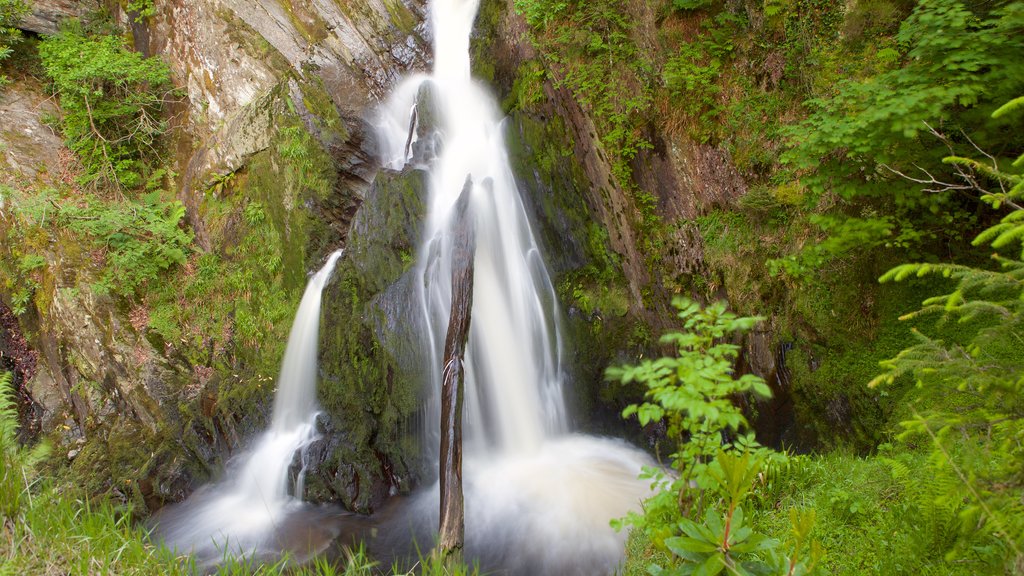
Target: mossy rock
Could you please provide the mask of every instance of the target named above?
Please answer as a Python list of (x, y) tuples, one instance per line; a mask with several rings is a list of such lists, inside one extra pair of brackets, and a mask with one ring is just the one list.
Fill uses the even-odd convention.
[(419, 368), (425, 364), (422, 348), (417, 338), (412, 257), (420, 237), (420, 224), (425, 214), (423, 173), (413, 170), (380, 173), (353, 222), (345, 253), (324, 293), (322, 322), (319, 401), (324, 411), (322, 439), (309, 449), (310, 467), (307, 474), (307, 498), (314, 501), (339, 501), (351, 510), (370, 513), (388, 494), (411, 489), (418, 473), (416, 443), (410, 424), (425, 382)]

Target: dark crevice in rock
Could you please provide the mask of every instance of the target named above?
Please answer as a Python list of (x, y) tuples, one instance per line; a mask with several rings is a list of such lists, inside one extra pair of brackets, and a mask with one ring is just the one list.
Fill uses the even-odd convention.
[(36, 439), (41, 433), (42, 406), (33, 399), (28, 389), (28, 382), (35, 376), (38, 360), (38, 353), (32, 349), (22, 333), (16, 317), (11, 310), (4, 302), (0, 301), (0, 372), (7, 372), (11, 374), (19, 420), (18, 436), (20, 441), (29, 442)]

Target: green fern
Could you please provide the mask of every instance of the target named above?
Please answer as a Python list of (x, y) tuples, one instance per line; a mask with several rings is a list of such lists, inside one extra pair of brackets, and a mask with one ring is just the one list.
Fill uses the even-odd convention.
[(26, 448), (20, 444), (17, 437), (18, 425), (18, 415), (11, 373), (0, 373), (0, 517), (16, 517), (29, 490), (29, 472), (39, 464), (49, 453), (49, 448), (44, 442), (32, 448)]
[(882, 459), (888, 466), (893, 477), (902, 487), (906, 508), (901, 515), (909, 524), (907, 533), (911, 535), (918, 554), (923, 557), (940, 557), (975, 540), (976, 519), (965, 513), (969, 507), (970, 494), (966, 487), (944, 461), (933, 454), (929, 459), (929, 467), (926, 474), (919, 469), (910, 467), (907, 463), (894, 459)]

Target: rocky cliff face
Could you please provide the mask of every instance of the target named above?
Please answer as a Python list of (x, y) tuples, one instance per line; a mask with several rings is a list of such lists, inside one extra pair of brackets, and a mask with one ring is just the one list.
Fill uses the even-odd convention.
[[(153, 16), (138, 21), (123, 12), (113, 15), (132, 31), (136, 50), (166, 59), (184, 96), (171, 110), (172, 187), (187, 209), (186, 221), (195, 234), (195, 254), (167, 281), (196, 287), (205, 262), (219, 262), (219, 272), (249, 279), (234, 293), (219, 334), (194, 334), (204, 323), (189, 321), (189, 307), (202, 316), (203, 302), (178, 301), (185, 314), (171, 322), (181, 340), (169, 340), (160, 325), (158, 298), (148, 294), (131, 303), (90, 290), (97, 255), (54, 236), (31, 248), (46, 261), (31, 272), (38, 284), (17, 320), (5, 305), (1, 344), (5, 369), (15, 370), (23, 400), (25, 421), (55, 437), (60, 452), (94, 489), (118, 492), (154, 507), (179, 498), (215, 472), (264, 423), (272, 380), (291, 313), (257, 329), (265, 337), (247, 340), (241, 336), (244, 308), (252, 293), (276, 298), (285, 311), (296, 304), (307, 273), (330, 250), (344, 245), (351, 221), (367, 193), (377, 171), (367, 116), (373, 106), (408, 69), (427, 65), (423, 3), (402, 0), (245, 2), (209, 0), (156, 1)], [(74, 159), (42, 117), (60, 111), (27, 74), (5, 91), (1, 104), (4, 185), (29, 189), (74, 184)], [(23, 29), (43, 34), (56, 33), (60, 19), (85, 16), (96, 7), (76, 2), (37, 2)], [(17, 224), (0, 199), (0, 227), (6, 235)], [(2, 256), (15, 266), (22, 253), (5, 246)], [(0, 300), (10, 303), (10, 285), (0, 290)]]

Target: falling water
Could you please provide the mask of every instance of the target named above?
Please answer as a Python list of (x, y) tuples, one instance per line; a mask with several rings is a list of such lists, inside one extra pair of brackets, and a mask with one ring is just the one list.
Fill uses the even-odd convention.
[[(569, 434), (564, 395), (563, 341), (556, 295), (509, 166), (500, 112), (489, 92), (470, 77), (469, 39), (479, 0), (432, 0), (430, 16), (435, 44), (433, 75), (412, 75), (397, 88), (380, 114), (380, 138), (384, 165), (398, 170), (410, 163), (428, 171), (430, 197), (425, 232), (417, 257), (419, 311), (427, 328), (423, 336), (430, 350), (433, 397), (428, 401), (427, 446), (438, 446), (441, 362), (451, 302), (451, 212), (468, 176), (473, 182), (470, 209), (476, 224), (475, 282), (466, 368), (464, 468), (467, 554), (482, 560), (486, 568), (524, 574), (596, 574), (613, 572), (622, 555), (625, 536), (610, 529), (609, 520), (636, 509), (649, 488), (636, 478), (648, 457), (622, 442)], [(437, 486), (414, 499), (404, 520), (429, 542), (428, 527), (437, 522)], [(437, 119), (437, 157), (408, 156), (422, 130), (416, 129), (410, 141), (410, 126), (426, 117)], [(417, 105), (432, 107), (416, 114)]]
[(316, 403), (317, 359), (322, 291), (342, 251), (336, 251), (330, 255), (326, 263), (309, 281), (294, 319), (279, 377), (271, 425), (252, 449), (238, 457), (221, 483), (200, 489), (186, 501), (161, 513), (157, 527), (157, 535), (163, 538), (170, 548), (191, 553), (202, 563), (216, 563), (226, 554), (263, 556), (277, 554), (282, 547), (279, 529), (290, 515), (302, 509), (302, 474), (301, 469), (291, 490), (290, 473), (295, 456), (316, 439)]
[[(434, 411), (428, 432), (437, 437), (441, 362), (451, 300), (450, 238), (449, 231), (452, 210), (468, 174), (474, 182), (471, 211), (475, 215), (477, 234), (474, 298), (467, 366), (466, 407), (468, 448), (526, 453), (537, 450), (545, 439), (566, 432), (567, 420), (563, 390), (563, 346), (555, 292), (532, 232), (509, 165), (499, 111), (486, 89), (471, 79), (467, 44), (477, 6), (474, 0), (434, 0), (431, 12), (436, 44), (434, 75), (429, 79), (434, 90), (433, 104), (440, 114), (440, 155), (429, 167), (430, 202), (424, 237), (418, 255), (420, 313), (428, 327), (425, 335), (431, 350), (434, 398), (429, 404)], [(398, 89), (383, 114), (385, 164), (398, 169), (405, 164), (409, 116), (424, 76), (414, 76)]]

